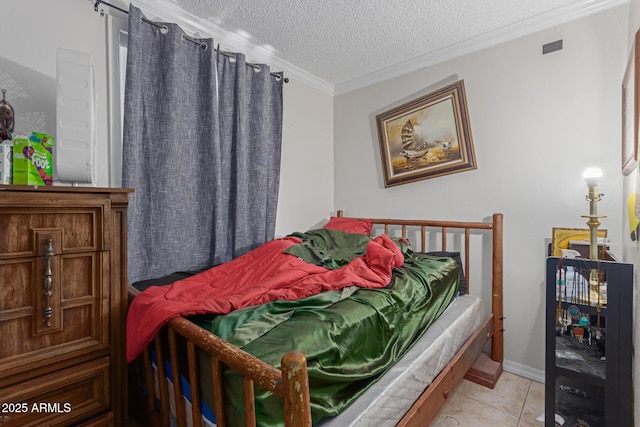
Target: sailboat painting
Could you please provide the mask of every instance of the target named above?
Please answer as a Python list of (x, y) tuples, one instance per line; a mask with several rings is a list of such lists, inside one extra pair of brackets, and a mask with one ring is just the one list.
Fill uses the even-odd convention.
[(467, 112), (464, 82), (462, 80), (387, 111), (376, 116), (377, 127), (386, 188), (392, 186), (476, 168), (475, 156)]

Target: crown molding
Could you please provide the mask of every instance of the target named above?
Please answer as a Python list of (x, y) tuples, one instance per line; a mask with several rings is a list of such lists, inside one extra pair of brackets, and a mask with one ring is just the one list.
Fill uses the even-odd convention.
[(501, 28), (453, 45), (434, 51), (426, 55), (383, 69), (335, 86), (334, 95), (340, 95), (377, 83), (394, 78), (474, 52), (519, 38), (536, 32), (562, 24), (618, 6), (629, 3), (630, 0), (593, 0), (582, 2), (574, 2), (565, 6)]
[(631, 0), (597, 0), (575, 1), (565, 6), (456, 44), (432, 52), (428, 54), (363, 76), (346, 82), (334, 85), (279, 57), (277, 52), (269, 46), (259, 45), (248, 36), (223, 30), (210, 21), (187, 12), (167, 0), (137, 0), (132, 3), (152, 19), (162, 19), (177, 23), (186, 31), (200, 37), (211, 37), (225, 49), (237, 51), (246, 55), (249, 60), (268, 64), (271, 68), (283, 71), (287, 77), (301, 82), (331, 96), (341, 95), (361, 88), (400, 76), (489, 47), (493, 46), (558, 25), (628, 3)]
[(268, 64), (274, 70), (284, 71), (286, 77), (299, 81), (330, 95), (334, 93), (334, 85), (279, 57), (273, 49), (267, 46), (257, 44), (245, 35), (222, 30), (212, 22), (187, 12), (166, 0), (137, 0), (129, 3), (140, 8), (145, 15), (151, 19), (164, 20), (176, 23), (185, 31), (201, 38), (213, 38), (215, 43), (220, 44), (225, 50), (236, 51), (244, 54), (250, 61)]

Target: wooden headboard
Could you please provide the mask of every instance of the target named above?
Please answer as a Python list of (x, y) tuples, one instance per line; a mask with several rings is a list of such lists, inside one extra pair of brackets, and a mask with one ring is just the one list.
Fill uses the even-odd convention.
[[(501, 363), (504, 357), (503, 322), (504, 318), (503, 311), (503, 214), (496, 213), (491, 216), (491, 222), (426, 220), (367, 218), (347, 217), (362, 220), (371, 219), (373, 223), (372, 235), (385, 234), (395, 237), (401, 237), (409, 240), (416, 251), (425, 252), (433, 250), (447, 251), (453, 239), (456, 246), (455, 250), (461, 253), (468, 294), (472, 276), (470, 261), (472, 257), (471, 242), (471, 234), (490, 233), (492, 249), (491, 272), (491, 311), (494, 316), (494, 322), (495, 328), (492, 341), (491, 354), (492, 359)], [(338, 210), (336, 216), (347, 218), (342, 210)], [(439, 235), (439, 239), (433, 237)]]

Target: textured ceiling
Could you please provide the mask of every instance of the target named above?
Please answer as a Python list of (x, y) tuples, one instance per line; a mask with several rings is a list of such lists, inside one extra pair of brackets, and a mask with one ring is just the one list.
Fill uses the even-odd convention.
[[(328, 1), (306, 0), (154, 0), (154, 5), (163, 3), (199, 21), (201, 29), (207, 23), (211, 25), (213, 35), (220, 41), (233, 39), (234, 49), (241, 49), (243, 43), (247, 49), (258, 46), (263, 57), (266, 52), (281, 63), (289, 64), (335, 87), (345, 86), (374, 74), (380, 74), (404, 64), (419, 63), (421, 59), (451, 50), (458, 46), (471, 46), (474, 40), (489, 40), (492, 34), (498, 34), (530, 32), (626, 2), (625, 0), (433, 0), (429, 1), (407, 0), (332, 0)], [(143, 3), (152, 4), (149, 0), (134, 1), (134, 4)]]

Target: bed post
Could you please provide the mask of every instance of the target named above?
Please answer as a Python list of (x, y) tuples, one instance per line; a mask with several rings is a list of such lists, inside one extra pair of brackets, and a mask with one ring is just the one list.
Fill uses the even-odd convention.
[(494, 322), (494, 333), (492, 338), (491, 351), (491, 359), (502, 364), (504, 357), (504, 332), (503, 323), (504, 319), (503, 308), (503, 215), (499, 213), (493, 214), (493, 240), (492, 245), (493, 249), (492, 288), (492, 311), (495, 317)]
[(503, 224), (503, 215), (499, 213), (494, 213), (492, 219), (492, 287), (491, 314), (488, 332), (485, 339), (491, 338), (491, 356), (481, 352), (465, 376), (468, 380), (490, 388), (494, 388), (503, 370), (504, 351), (503, 306)]
[(306, 357), (302, 352), (293, 351), (284, 355), (281, 361), (284, 398), (284, 405), (285, 427), (311, 427), (310, 397), (309, 392), (309, 382), (307, 370)]

